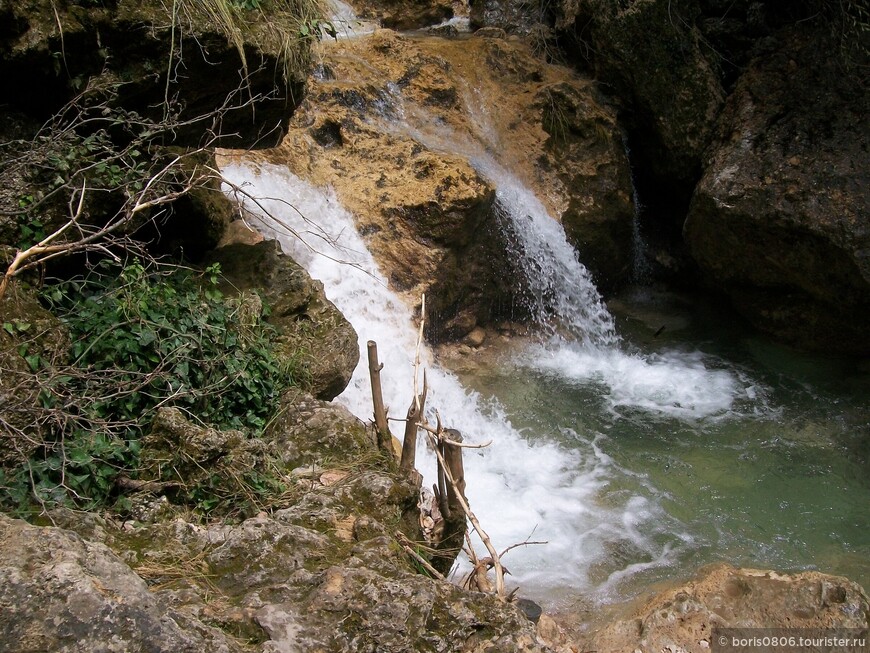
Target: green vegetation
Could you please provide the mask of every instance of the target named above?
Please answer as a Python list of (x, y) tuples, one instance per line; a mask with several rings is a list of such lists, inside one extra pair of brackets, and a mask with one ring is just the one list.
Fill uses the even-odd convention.
[[(67, 504), (89, 509), (112, 502), (116, 495), (116, 479), (121, 473), (135, 476), (139, 463), (140, 439), (147, 432), (157, 408), (173, 406), (217, 429), (238, 429), (249, 436), (260, 432), (276, 409), (280, 393), (294, 382), (295, 369), (283, 369), (271, 352), (272, 330), (260, 322), (262, 309), (259, 299), (251, 295), (227, 299), (215, 288), (220, 270), (212, 266), (203, 276), (186, 269), (153, 265), (148, 269), (136, 261), (122, 268), (110, 262), (102, 265), (86, 278), (63, 282), (45, 289), (43, 296), (70, 331), (71, 341), (68, 364), (45, 360), (25, 348), (20, 353), (37, 376), (39, 392), (32, 433), (41, 433), (42, 441), (27, 461), (16, 470), (0, 472), (0, 504), (24, 514), (35, 505)], [(270, 475), (251, 470), (247, 477), (239, 477), (239, 488), (209, 494), (209, 486), (188, 488), (186, 499), (207, 511), (238, 494), (256, 495), (283, 491)], [(2, 325), (7, 333), (26, 331), (29, 325), (12, 321)]]
[[(262, 322), (263, 305), (253, 293), (229, 300), (216, 289), (219, 270), (196, 271), (151, 263), (146, 242), (172, 214), (172, 202), (194, 190), (219, 193), (216, 175), (209, 165), (206, 147), (182, 152), (167, 148), (178, 131), (198, 121), (217, 125), (225, 111), (257, 100), (231, 97), (207, 115), (183, 118), (172, 88), (185, 53), (181, 39), (204, 30), (222, 32), (238, 51), (246, 68), (245, 51), (253, 45), (275, 56), (286, 80), (307, 75), (309, 43), (333, 32), (317, 0), (171, 0), (156, 27), (171, 44), (165, 64), (165, 101), (161, 115), (137, 113), (118, 98), (124, 83), (112, 75), (73, 79), (78, 94), (31, 136), (0, 143), (1, 214), (8, 217), (0, 226), (2, 239), (14, 247), (0, 250), (7, 267), (0, 279), (0, 299), (22, 277), (39, 284), (50, 260), (81, 254), (75, 265), (96, 257), (105, 261), (86, 275), (57, 283), (43, 291), (42, 300), (67, 328), (71, 344), (62, 356), (29, 321), (11, 317), (0, 323), (0, 334), (16, 348), (3, 360), (4, 390), (0, 427), (9, 444), (0, 468), (0, 506), (24, 516), (60, 504), (89, 510), (111, 505), (126, 509), (125, 491), (142, 487), (137, 474), (173, 500), (204, 512), (248, 512), (286, 492), (285, 480), (264, 448), (242, 446), (196, 469), (187, 458), (153, 473), (139, 455), (158, 408), (175, 407), (189, 420), (223, 431), (234, 428), (246, 439), (260, 434), (276, 409), (281, 391), (303, 379), (301, 363), (272, 355), (274, 331)], [(124, 266), (110, 259), (136, 260)], [(245, 95), (244, 83), (235, 93)], [(82, 3), (103, 6), (99, 0)]]

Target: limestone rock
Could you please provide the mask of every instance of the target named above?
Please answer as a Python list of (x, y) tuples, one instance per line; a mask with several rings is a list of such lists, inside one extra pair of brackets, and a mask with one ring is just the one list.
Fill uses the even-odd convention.
[[(223, 431), (199, 426), (190, 422), (178, 408), (159, 408), (153, 421), (151, 431), (142, 439), (141, 464), (137, 481), (128, 481), (129, 489), (164, 493), (177, 504), (198, 504), (205, 512), (219, 507), (223, 511), (250, 513), (256, 508), (257, 501), (248, 501), (251, 493), (245, 484), (252, 474), (262, 474), (275, 455), (261, 439), (247, 439), (243, 432), (234, 430)], [(152, 497), (133, 495), (130, 508), (142, 517), (154, 512), (171, 512), (169, 504), (155, 503)]]
[(376, 446), (372, 435), (368, 433), (365, 425), (344, 407), (305, 396), (291, 390), (282, 400), (282, 408), (266, 430), (264, 438), (274, 445), (278, 454), (286, 466), (291, 469), (305, 465), (317, 464), (344, 465), (353, 463), (361, 459), (370, 458), (376, 453)]
[(605, 626), (586, 642), (586, 650), (617, 651), (668, 651), (675, 650), (700, 651), (711, 646), (710, 638), (713, 627), (768, 628), (868, 628), (870, 624), (870, 605), (864, 591), (856, 584), (844, 578), (813, 572), (790, 575), (749, 569), (737, 569), (728, 565), (720, 564), (708, 568), (687, 584), (658, 594), (628, 615)]
[(837, 59), (829, 56), (823, 41), (792, 29), (781, 34), (741, 77), (719, 122), (716, 142), (710, 149), (706, 170), (696, 190), (684, 231), (692, 255), (715, 286), (727, 292), (735, 307), (759, 327), (799, 346), (832, 351), (870, 353), (870, 256), (870, 158), (864, 141), (870, 129), (868, 86), (841, 72)]
[[(457, 586), (416, 573), (391, 534), (404, 527), (400, 513), (412, 506), (416, 520), (416, 487), (406, 481), (370, 468), (329, 486), (310, 485), (299, 502), (270, 516), (264, 513), (237, 524), (196, 525), (179, 518), (172, 522), (140, 525), (134, 532), (116, 531), (107, 523), (95, 530), (86, 520), (81, 528), (90, 535), (102, 537), (135, 567), (163, 588), (154, 594), (154, 603), (190, 617), (194, 625), (205, 621), (227, 632), (241, 634), (262, 653), (284, 651), (354, 652), (366, 649), (392, 653), (426, 650), (453, 651), (462, 650), (544, 653), (550, 650), (538, 639), (534, 625), (517, 608), (486, 595), (461, 590)], [(348, 538), (339, 527), (354, 518)], [(58, 529), (31, 529), (54, 536)], [(117, 588), (118, 603), (126, 596)], [(105, 547), (83, 543), (84, 547)], [(222, 650), (206, 647), (202, 651)]]
[(487, 332), (481, 327), (476, 328), (466, 335), (462, 342), (467, 345), (474, 348), (478, 348), (482, 346), (486, 340), (487, 336)]
[(169, 653), (234, 652), (243, 650), (241, 645), (220, 631), (166, 605), (151, 593), (143, 580), (104, 545), (85, 541), (73, 533), (55, 528), (40, 528), (0, 515), (0, 638), (6, 651), (54, 651), (58, 653), (85, 653), (100, 651), (125, 651), (144, 650)]
[(589, 67), (606, 86), (608, 93), (618, 98), (624, 109), (641, 196), (659, 209), (671, 211), (673, 215), (655, 215), (659, 230), (681, 222), (693, 187), (700, 174), (702, 156), (713, 135), (714, 122), (724, 102), (725, 92), (719, 72), (720, 59), (715, 51), (706, 47), (705, 37), (696, 25), (701, 3), (690, 0), (639, 0), (627, 3), (617, 3), (610, 0), (569, 0), (558, 3), (557, 27), (570, 34), (577, 44), (577, 63)]
[(301, 367), (305, 374), (300, 379), (310, 392), (320, 399), (330, 400), (342, 392), (351, 378), (359, 358), (357, 335), (351, 325), (331, 302), (325, 297), (321, 283), (310, 278), (303, 268), (282, 254), (277, 242), (264, 242), (254, 245), (236, 243), (220, 248), (209, 254), (207, 262), (218, 263), (227, 282), (221, 288), (228, 294), (252, 290), (260, 292), (272, 311), (267, 321), (278, 330), (277, 344), (274, 354), (284, 358), (293, 367)]
[(264, 516), (258, 516), (244, 521), (236, 527), (223, 529), (223, 533), (216, 532), (210, 535), (209, 542), (212, 546), (206, 556), (209, 568), (215, 576), (217, 585), (229, 595), (236, 596), (248, 591), (285, 583), (293, 573), (326, 553), (330, 543), (323, 534), (291, 524), (279, 522)]
[[(310, 84), (308, 97), (294, 117), (282, 147), (266, 156), (316, 185), (331, 185), (344, 205), (357, 217), (359, 229), (393, 287), (417, 304), (421, 291), (427, 294), (429, 338), (460, 339), (475, 327), (521, 313), (521, 274), (513, 274), (507, 234), (494, 211), (494, 185), (470, 164), (479, 154), (491, 152), (499, 162), (533, 188), (556, 219), (563, 218), (584, 263), (588, 261), (599, 278), (615, 284), (624, 279), (631, 247), (629, 238), (633, 213), (628, 166), (613, 111), (606, 107), (591, 83), (562, 68), (546, 65), (520, 43), (489, 38), (412, 40), (385, 29), (366, 38), (323, 45), (323, 65)], [(485, 106), (499, 106), (499, 110), (482, 116), (479, 106), (481, 96)]]
[(408, 30), (421, 28), (436, 24), (453, 17), (453, 6), (449, 0), (356, 0), (354, 3), (362, 18), (373, 19), (378, 19), (383, 27), (398, 30)]
[(143, 478), (157, 481), (171, 479), (192, 485), (219, 471), (217, 467), (231, 457), (238, 466), (243, 469), (254, 468), (262, 458), (262, 445), (254, 441), (249, 441), (241, 431), (231, 430), (224, 431), (199, 426), (190, 422), (178, 408), (159, 408), (154, 418), (151, 430), (142, 440)]
[(632, 194), (632, 181), (620, 134), (613, 116), (589, 89), (570, 82), (562, 82), (542, 87), (537, 96), (543, 126), (549, 137), (545, 151), (539, 159), (540, 166), (563, 181), (567, 193), (567, 205), (560, 217), (569, 240), (576, 248), (581, 260), (592, 274), (599, 289), (605, 291), (617, 286), (629, 277), (633, 254), (633, 224), (635, 209)]

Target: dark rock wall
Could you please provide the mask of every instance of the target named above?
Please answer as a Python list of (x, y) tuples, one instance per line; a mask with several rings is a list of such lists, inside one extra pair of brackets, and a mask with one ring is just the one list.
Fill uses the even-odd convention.
[(691, 253), (713, 284), (729, 293), (736, 308), (759, 327), (797, 345), (837, 351), (870, 353), (870, 258), (870, 154), (866, 145), (870, 130), (868, 86), (842, 70), (842, 64), (825, 49), (812, 31), (795, 29), (782, 32), (747, 66), (717, 123), (717, 134), (707, 153), (704, 175), (696, 189), (685, 227), (685, 237)]
[[(596, 77), (603, 92), (619, 105), (639, 201), (641, 225), (661, 274), (727, 294), (736, 308), (758, 327), (783, 340), (805, 348), (866, 353), (867, 311), (870, 300), (866, 258), (868, 230), (867, 125), (868, 51), (866, 2), (850, 3), (729, 0), (566, 0), (551, 5), (550, 20), (567, 60)], [(504, 10), (518, 3), (502, 2)]]
[[(220, 26), (200, 15), (188, 19), (180, 14), (173, 29), (170, 5), (153, 0), (100, 3), (95, 6), (37, 0), (25, 3), (10, 3), (3, 11), (3, 28), (0, 32), (0, 76), (5, 81), (0, 90), (0, 103), (44, 121), (84, 89), (97, 83), (112, 86), (117, 93), (115, 104), (153, 119), (164, 119), (164, 100), (176, 100), (178, 126), (173, 135), (175, 145), (200, 146), (221, 135), (220, 145), (237, 147), (272, 146), (279, 142), (288, 119), (303, 95), (305, 70), (295, 71), (297, 78), (284, 80), (282, 58), (286, 53), (280, 40), (251, 24), (249, 34), (243, 34), (245, 62)], [(301, 62), (307, 58), (308, 43), (299, 40), (290, 47), (297, 48)]]

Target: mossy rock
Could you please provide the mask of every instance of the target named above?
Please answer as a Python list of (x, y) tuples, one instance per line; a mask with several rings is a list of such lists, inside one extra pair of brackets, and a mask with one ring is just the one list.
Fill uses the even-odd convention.
[(281, 253), (277, 242), (269, 241), (253, 245), (238, 243), (219, 248), (208, 255), (207, 261), (220, 264), (225, 280), (221, 288), (228, 295), (251, 289), (259, 292), (270, 309), (268, 321), (278, 332), (274, 353), (285, 360), (288, 366), (301, 371), (300, 381), (317, 399), (330, 400), (342, 392), (347, 385), (359, 360), (359, 350), (357, 336), (352, 326), (325, 296), (322, 284), (314, 280), (294, 261)]
[(362, 465), (371, 464), (379, 455), (373, 436), (362, 422), (343, 407), (325, 402), (290, 389), (282, 399), (282, 405), (277, 416), (270, 423), (263, 436), (276, 450), (284, 466), (290, 469), (313, 464), (325, 467), (358, 468)]

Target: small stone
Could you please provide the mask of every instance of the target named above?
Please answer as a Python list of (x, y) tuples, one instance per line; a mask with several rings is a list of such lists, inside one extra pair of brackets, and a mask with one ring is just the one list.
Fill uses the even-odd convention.
[(477, 30), (473, 33), (473, 37), (484, 38), (505, 39), (507, 35), (504, 29), (497, 27), (484, 27)]
[(322, 473), (319, 480), (321, 484), (328, 487), (337, 483), (346, 478), (349, 474), (349, 472), (341, 470), (330, 470)]
[(317, 477), (320, 472), (317, 465), (310, 465), (306, 466), (302, 466), (294, 468), (291, 472), (291, 475), (298, 478), (313, 478)]
[(529, 599), (521, 598), (516, 601), (516, 605), (527, 618), (534, 623), (538, 622), (543, 612), (540, 605)]
[(485, 342), (487, 335), (485, 330), (480, 327), (476, 327), (463, 338), (462, 343), (474, 348), (478, 348)]

